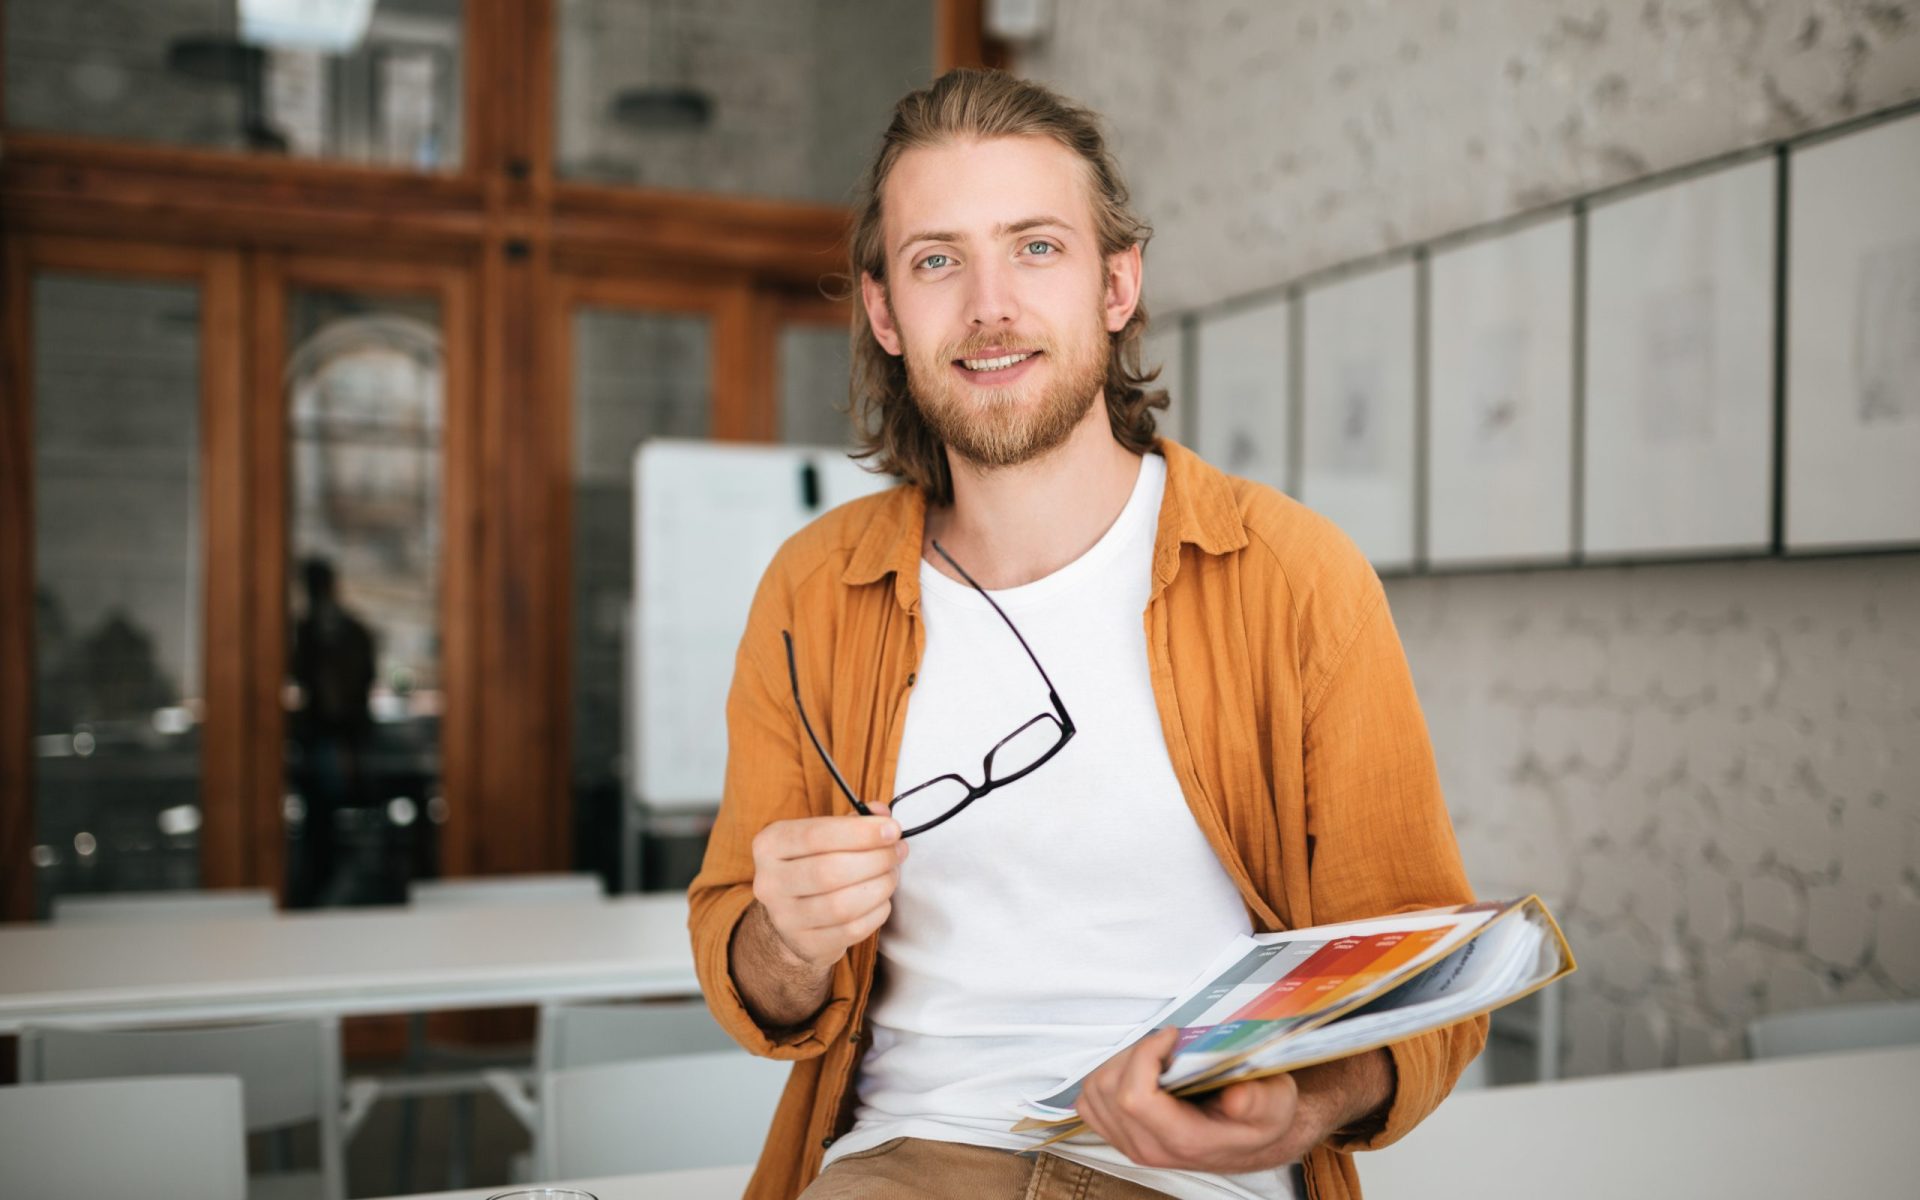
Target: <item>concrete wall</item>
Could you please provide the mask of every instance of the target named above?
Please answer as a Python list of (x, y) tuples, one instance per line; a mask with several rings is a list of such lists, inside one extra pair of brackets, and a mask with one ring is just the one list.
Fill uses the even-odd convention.
[[(1704, 564), (1406, 579), (1389, 584), (1472, 877), (1486, 893), (1542, 892), (1563, 919), (1584, 968), (1565, 985), (1569, 1071), (1582, 1074), (1738, 1057), (1743, 1023), (1764, 1011), (1920, 994), (1920, 555), (1843, 560)], [(1920, 96), (1920, 5), (1712, 0), (1247, 3), (1057, 0), (1051, 37), (1020, 55), (1017, 68), (1104, 112), (1140, 207), (1158, 230), (1147, 256), (1147, 301), (1164, 315), (1272, 286), (1330, 266)]]

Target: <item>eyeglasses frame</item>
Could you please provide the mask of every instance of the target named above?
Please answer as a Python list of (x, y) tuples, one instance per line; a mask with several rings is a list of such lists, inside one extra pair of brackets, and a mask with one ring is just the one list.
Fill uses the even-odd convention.
[[(926, 832), (952, 819), (976, 800), (1025, 777), (1054, 757), (1078, 732), (1049, 676), (1017, 627), (993, 597), (946, 552), (936, 539), (931, 542), (932, 547), (970, 586), (980, 594), (1007, 625), (1045, 683), (1054, 712), (1035, 715), (994, 745), (982, 759), (983, 785), (974, 785), (956, 772), (939, 775), (894, 796), (889, 803), (890, 809), (902, 800), (933, 785), (953, 779), (967, 789), (967, 794), (959, 803), (935, 819), (915, 827), (901, 829), (903, 838)], [(1035, 761), (1004, 779), (992, 779), (992, 762), (998, 751), (1037, 723), (1052, 719), (1062, 732), (1058, 741)], [(796, 660), (791, 632), (782, 629), (794, 700), (803, 728), (842, 793), (861, 815), (874, 816), (872, 809), (857, 797), (812, 727), (801, 699)]]

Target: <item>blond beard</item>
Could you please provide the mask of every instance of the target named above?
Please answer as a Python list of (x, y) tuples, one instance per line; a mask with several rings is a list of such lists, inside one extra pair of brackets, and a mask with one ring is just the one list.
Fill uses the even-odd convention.
[(1035, 460), (1063, 444), (1103, 393), (1110, 349), (1107, 337), (1095, 338), (1082, 353), (1061, 357), (1051, 345), (1042, 348), (1054, 377), (1038, 398), (1022, 404), (1018, 388), (980, 388), (953, 376), (950, 357), (930, 358), (909, 353), (906, 360), (910, 397), (938, 439), (962, 459), (982, 469), (1007, 468)]

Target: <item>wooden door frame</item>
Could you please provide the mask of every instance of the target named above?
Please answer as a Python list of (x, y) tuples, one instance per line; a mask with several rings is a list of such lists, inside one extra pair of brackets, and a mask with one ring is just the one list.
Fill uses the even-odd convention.
[[(470, 570), (446, 562), (445, 633), (467, 637), (473, 717), (446, 729), (449, 796), (464, 788), (443, 830), (443, 869), (452, 874), (548, 869), (570, 861), (572, 828), (565, 710), (571, 699), (564, 546), (569, 482), (556, 411), (571, 405), (549, 320), (584, 276), (720, 286), (727, 294), (716, 306), (715, 436), (770, 439), (778, 434), (773, 352), (788, 300), (845, 262), (846, 210), (837, 206), (571, 182), (554, 178), (555, 24), (560, 0), (465, 0), (464, 151), (458, 170), (428, 174), (382, 167), (9, 130), (0, 164), (0, 225), (5, 227), (4, 361), (0, 363), (0, 658), (32, 661), (32, 570), (31, 525), (31, 266), (24, 239), (99, 239), (118, 247), (159, 243), (221, 263), (202, 295), (203, 358), (217, 347), (222, 365), (202, 374), (225, 404), (204, 428), (229, 458), (219, 488), (242, 502), (207, 516), (225, 541), (252, 555), (266, 516), (252, 501), (285, 485), (272, 474), (286, 450), (253, 420), (281, 404), (280, 360), (262, 350), (284, 342), (284, 308), (273, 301), (285, 264), (331, 258), (345, 244), (359, 257), (464, 269), (470, 403), (470, 503), (448, 519), (449, 556), (458, 540)], [(207, 790), (202, 875), (208, 883), (282, 882), (279, 679), (264, 665), (284, 656), (284, 617), (284, 561), (256, 557), (219, 568), (206, 596), (243, 629), (246, 647), (208, 675), (208, 686), (238, 691), (242, 725), (209, 733), (205, 752), (232, 786), (221, 796)], [(17, 670), (0, 676), (0, 915), (31, 913), (31, 677)], [(962, 65), (997, 65), (998, 50), (982, 33), (983, 0), (926, 0), (934, 10), (934, 73)], [(227, 317), (240, 336), (226, 349), (209, 323)]]
[(239, 331), (244, 282), (242, 256), (236, 251), (126, 240), (86, 239), (31, 234), (8, 236), (5, 245), (6, 369), (0, 391), (0, 621), (0, 658), (17, 666), (0, 674), (0, 864), (0, 913), (13, 920), (32, 917), (36, 878), (30, 855), (35, 830), (33, 772), (34, 605), (33, 281), (46, 273), (193, 283), (198, 289), (199, 454), (202, 612), (201, 873), (203, 887), (233, 886), (243, 882), (246, 848), (239, 805), (252, 738), (240, 652), (217, 653), (219, 643), (245, 627), (248, 598), (243, 572), (250, 483), (242, 467), (248, 420), (243, 391), (246, 347)]
[(443, 867), (470, 861), (475, 833), (473, 763), (482, 699), (476, 682), (479, 632), (476, 616), (478, 531), (485, 523), (478, 457), (480, 413), (474, 378), (476, 272), (467, 265), (263, 253), (250, 264), (252, 370), (249, 403), (253, 413), (249, 468), (255, 480), (249, 532), (250, 555), (247, 696), (256, 735), (249, 752), (246, 818), (253, 852), (247, 864), (247, 883), (285, 892), (283, 801), (285, 785), (283, 689), (288, 641), (288, 494), (292, 482), (287, 421), (288, 295), (297, 289), (430, 298), (438, 304), (443, 351), (442, 540), (438, 612), (442, 652), (441, 785), (448, 817), (439, 832)]

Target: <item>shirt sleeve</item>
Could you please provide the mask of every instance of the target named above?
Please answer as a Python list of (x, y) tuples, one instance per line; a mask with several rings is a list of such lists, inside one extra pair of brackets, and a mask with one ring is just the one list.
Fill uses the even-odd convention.
[[(1314, 923), (1330, 923), (1466, 902), (1473, 898), (1438, 781), (1432, 749), (1407, 663), (1380, 584), (1368, 571), (1371, 595), (1350, 635), (1305, 701), (1304, 770), (1308, 810), (1308, 843)], [(1384, 1147), (1407, 1133), (1438, 1105), (1486, 1040), (1487, 1018), (1482, 1016), (1389, 1045), (1396, 1084), (1383, 1121), (1332, 1140), (1334, 1149), (1348, 1151)]]
[(772, 821), (811, 816), (802, 752), (803, 735), (793, 703), (780, 631), (791, 628), (792, 603), (783, 576), (781, 560), (777, 558), (758, 588), (738, 653), (727, 705), (728, 753), (722, 800), (700, 872), (689, 888), (689, 925), (697, 974), (708, 1005), (723, 1028), (751, 1053), (778, 1059), (801, 1059), (820, 1055), (845, 1029), (857, 991), (853, 968), (845, 955), (833, 970), (830, 997), (821, 1012), (803, 1026), (771, 1030), (762, 1027), (748, 1011), (730, 972), (729, 949), (734, 932), (753, 900), (753, 837)]

